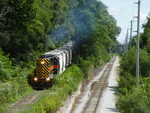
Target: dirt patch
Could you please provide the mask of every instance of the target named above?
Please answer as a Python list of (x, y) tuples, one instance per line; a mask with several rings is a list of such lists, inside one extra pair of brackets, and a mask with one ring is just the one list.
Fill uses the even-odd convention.
[(98, 81), (94, 82), (93, 82), (91, 86), (90, 91), (92, 91), (94, 87), (97, 82)]

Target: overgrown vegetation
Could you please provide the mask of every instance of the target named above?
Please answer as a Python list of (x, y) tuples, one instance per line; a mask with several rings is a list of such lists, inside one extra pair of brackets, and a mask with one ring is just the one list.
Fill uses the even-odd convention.
[[(74, 61), (77, 62), (78, 58), (81, 57), (85, 60), (89, 58), (95, 59), (93, 62), (95, 66), (102, 63), (98, 60), (105, 58), (102, 56), (106, 56), (110, 49), (115, 45), (116, 41), (116, 37), (120, 32), (120, 28), (116, 26), (116, 20), (108, 13), (107, 8), (102, 2), (95, 0), (84, 0), (86, 1), (78, 0), (50, 0), (52, 1), (46, 0), (0, 0), (1, 8), (0, 10), (5, 11), (5, 15), (1, 12), (3, 19), (1, 20), (1, 24), (0, 28), (4, 30), (0, 32), (0, 46), (7, 55), (9, 53), (11, 58), (15, 58), (11, 61), (20, 65), (20, 61), (27, 62), (34, 58), (37, 52), (49, 51), (57, 46), (62, 45), (70, 40), (75, 41), (75, 47), (77, 47), (74, 52), (76, 56)], [(4, 34), (3, 31), (7, 31)]]
[(1, 79), (0, 84), (0, 112), (3, 113), (3, 112), (8, 109), (6, 109), (7, 105), (13, 102), (14, 102), (24, 96), (28, 94), (31, 90), (31, 89), (28, 84), (26, 78), (28, 74), (32, 71), (33, 67), (30, 68), (32, 69), (25, 68), (21, 68), (18, 66), (13, 66), (11, 61), (9, 60), (8, 56), (4, 56), (2, 51), (0, 49), (0, 81)]
[[(116, 24), (116, 20), (108, 13), (107, 8), (102, 2), (95, 0), (32, 0), (1, 0), (0, 3), (0, 67), (0, 93), (2, 97), (0, 100), (0, 103), (8, 104), (15, 101), (31, 90), (28, 85), (26, 79), (27, 75), (32, 71), (35, 63), (31, 62), (46, 51), (49, 51), (62, 45), (71, 40), (75, 42), (73, 54), (73, 63), (77, 65), (80, 69), (84, 72), (84, 78), (89, 78), (88, 76), (91, 68), (96, 68), (104, 63), (110, 59), (109, 53), (111, 48), (116, 45), (116, 37), (120, 32), (120, 28)], [(69, 93), (67, 90), (63, 92), (67, 95), (75, 89), (69, 89)], [(64, 78), (70, 82), (71, 76), (67, 75), (68, 78)], [(56, 82), (55, 85), (61, 84)], [(3, 104), (0, 108), (3, 109)], [(70, 86), (64, 86), (65, 88)], [(9, 95), (5, 95), (6, 92)], [(44, 110), (47, 108), (41, 108)], [(77, 84), (74, 86), (77, 87)], [(54, 92), (52, 87), (52, 91)], [(44, 98), (44, 102), (46, 102)]]
[(140, 50), (140, 82), (139, 87), (136, 87), (136, 75), (135, 71), (136, 69), (136, 59), (135, 53), (136, 49), (134, 43), (135, 45), (134, 38), (132, 41), (132, 49), (131, 49), (126, 53), (123, 56), (121, 62), (121, 70), (119, 84), (118, 91), (119, 99), (117, 103), (117, 105), (119, 108), (121, 113), (149, 113), (150, 111), (150, 70), (150, 56), (148, 53), (150, 52), (149, 49), (150, 45), (149, 41), (150, 37), (150, 31), (149, 33), (150, 27), (150, 18), (148, 18), (148, 20), (146, 24), (144, 26), (144, 33), (141, 34), (141, 38), (140, 45), (141, 49)]

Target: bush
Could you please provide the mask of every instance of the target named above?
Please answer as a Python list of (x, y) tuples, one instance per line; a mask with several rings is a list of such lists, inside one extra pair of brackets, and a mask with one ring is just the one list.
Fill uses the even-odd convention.
[(129, 92), (125, 95), (121, 95), (119, 98), (118, 103), (117, 101), (117, 105), (119, 108), (121, 113), (149, 113), (150, 111), (149, 106), (147, 102), (147, 98), (144, 94), (143, 89), (139, 87), (140, 88), (135, 88), (135, 86), (132, 92)]
[(12, 62), (10, 61), (8, 57), (10, 55), (4, 56), (3, 53), (4, 55), (3, 51), (0, 50), (0, 80), (3, 81), (10, 80), (11, 78), (14, 74), (14, 70), (12, 69), (15, 67), (12, 66)]
[[(121, 63), (121, 68), (122, 70), (120, 75), (122, 76), (124, 72), (128, 72), (132, 75), (134, 76), (137, 74), (135, 73), (136, 67), (136, 58), (135, 54), (136, 48), (134, 47), (126, 53), (124, 55), (122, 58)], [(143, 77), (148, 77), (150, 74), (150, 56), (144, 53), (147, 53), (142, 50), (140, 52), (140, 57), (139, 61), (141, 62), (139, 62), (140, 66), (140, 75), (141, 73)]]
[(27, 93), (31, 91), (31, 89), (28, 84), (26, 79), (27, 75), (31, 72), (32, 68), (28, 69), (29, 68), (22, 68), (18, 66), (13, 66), (11, 61), (9, 60), (8, 55), (6, 56), (4, 56), (2, 51), (0, 50), (0, 80), (1, 78), (0, 85), (0, 103), (3, 103), (1, 104), (0, 105), (0, 111), (1, 113), (5, 112), (6, 108), (7, 110), (7, 105), (9, 105), (11, 103), (16, 101), (20, 98), (26, 95), (27, 95)]
[(135, 81), (135, 77), (130, 74), (131, 73), (124, 72), (124, 76), (120, 76), (120, 78), (118, 82), (119, 88), (118, 86), (117, 90), (119, 94), (125, 95), (134, 87), (136, 82)]
[(121, 60), (120, 79), (118, 83), (117, 93), (119, 97), (117, 103), (118, 108), (119, 108), (121, 113), (149, 113), (150, 111), (150, 99), (149, 101), (150, 95), (150, 87), (149, 83), (150, 81), (149, 79), (145, 79), (144, 77), (148, 77), (150, 73), (149, 71), (150, 69), (150, 56), (147, 55), (143, 53), (143, 51), (140, 52), (140, 68), (142, 76), (140, 79), (140, 84), (138, 88), (135, 86), (136, 82), (136, 78), (135, 75), (136, 65), (135, 49), (134, 47), (127, 53), (125, 53)]

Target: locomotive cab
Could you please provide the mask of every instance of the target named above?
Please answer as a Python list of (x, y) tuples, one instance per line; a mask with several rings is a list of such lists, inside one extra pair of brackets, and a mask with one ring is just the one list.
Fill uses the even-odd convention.
[(50, 57), (42, 56), (41, 57), (37, 59), (36, 64), (36, 68), (34, 72), (34, 75), (32, 79), (33, 81), (33, 85), (32, 83), (33, 88), (43, 88), (50, 87), (52, 83), (53, 78), (58, 72), (58, 61), (55, 57), (51, 56)]

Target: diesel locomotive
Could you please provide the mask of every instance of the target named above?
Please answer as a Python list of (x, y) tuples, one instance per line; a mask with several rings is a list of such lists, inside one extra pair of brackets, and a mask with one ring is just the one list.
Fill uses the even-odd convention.
[(62, 47), (59, 48), (45, 53), (36, 60), (36, 68), (34, 72), (34, 75), (30, 77), (30, 81), (29, 84), (35, 89), (40, 89), (49, 88), (52, 84), (53, 79), (55, 76), (60, 74), (63, 73), (68, 65), (71, 64), (72, 56), (73, 42), (68, 42), (67, 44)]

